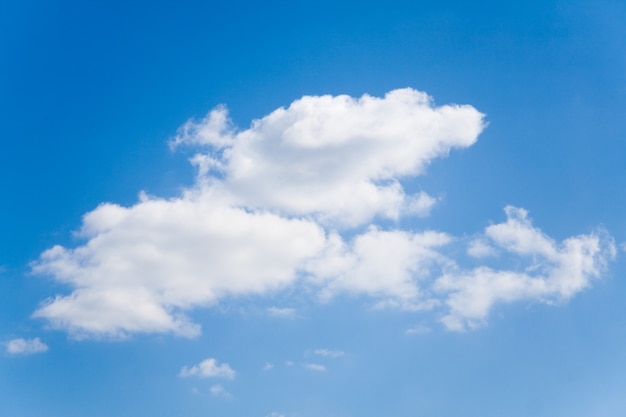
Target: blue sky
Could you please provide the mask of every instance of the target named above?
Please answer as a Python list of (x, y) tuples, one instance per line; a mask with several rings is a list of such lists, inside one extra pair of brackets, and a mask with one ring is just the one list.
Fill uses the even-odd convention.
[(624, 273), (626, 157), (626, 5), (621, 1), (504, 3), (500, 2), (195, 2), (42, 2), (25, 0), (0, 5), (0, 171), (0, 295), (0, 414), (14, 416), (238, 416), (242, 417), (507, 416), (620, 416), (625, 411), (626, 322)]

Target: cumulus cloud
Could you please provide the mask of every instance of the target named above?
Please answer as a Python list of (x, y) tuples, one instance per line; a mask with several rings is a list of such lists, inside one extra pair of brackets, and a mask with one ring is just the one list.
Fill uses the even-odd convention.
[[(366, 95), (357, 99), (346, 96), (304, 97), (252, 123), (249, 129), (237, 131), (228, 118), (226, 107), (220, 106), (199, 122), (187, 122), (171, 142), (171, 147), (198, 145), (202, 149), (192, 160), (199, 168), (197, 183), (180, 196), (169, 200), (143, 195), (138, 203), (128, 208), (106, 202), (85, 215), (79, 235), (87, 242), (74, 248), (56, 246), (44, 252), (33, 265), (33, 272), (51, 276), (75, 289), (68, 295), (58, 295), (45, 301), (34, 314), (78, 337), (97, 336), (120, 337), (136, 332), (170, 332), (193, 338), (201, 328), (188, 320), (184, 312), (197, 306), (211, 306), (227, 296), (263, 294), (287, 287), (304, 275), (323, 283), (322, 298), (344, 290), (406, 297), (405, 290), (414, 295), (407, 273), (422, 268), (406, 260), (389, 275), (393, 283), (364, 276), (352, 285), (348, 281), (370, 266), (381, 269), (381, 262), (364, 257), (383, 241), (389, 241), (403, 251), (397, 258), (420, 252), (420, 236), (397, 232), (371, 230), (351, 245), (326, 226), (345, 227), (365, 224), (375, 216), (396, 218), (402, 213), (426, 214), (435, 201), (425, 193), (407, 197), (400, 182), (401, 178), (418, 175), (433, 158), (444, 156), (452, 149), (470, 146), (483, 128), (483, 115), (470, 106), (434, 106), (426, 94), (409, 89), (391, 91), (383, 99)], [(341, 264), (333, 277), (323, 266), (325, 253)]]
[(36, 338), (30, 339), (17, 338), (11, 340), (6, 343), (6, 349), (7, 353), (17, 355), (26, 355), (30, 354), (46, 352), (48, 350), (48, 346), (37, 337)]
[(196, 336), (200, 328), (186, 319), (181, 312), (196, 306), (208, 306), (229, 295), (260, 294), (283, 288), (295, 281), (300, 263), (319, 252), (325, 245), (325, 232), (313, 221), (284, 218), (268, 212), (253, 213), (241, 208), (230, 207), (211, 197), (212, 193), (198, 191), (173, 200), (147, 199), (129, 208), (106, 203), (85, 216), (81, 233), (89, 242), (72, 250), (57, 246), (43, 253), (33, 268), (35, 272), (49, 275), (76, 288), (70, 295), (56, 297), (47, 301), (36, 311), (35, 316), (46, 318), (54, 325), (76, 334), (96, 334), (116, 336), (134, 332), (172, 332), (185, 336)]
[(355, 237), (349, 245), (336, 235), (330, 236), (326, 249), (321, 256), (312, 260), (307, 267), (321, 287), (320, 296), (322, 300), (327, 301), (338, 293), (344, 292), (356, 294), (365, 294), (376, 297), (389, 298), (396, 300), (415, 300), (421, 296), (417, 281), (429, 275), (434, 267), (447, 261), (436, 249), (450, 243), (450, 237), (443, 233), (429, 231), (416, 233), (398, 230), (386, 231), (373, 226), (368, 231)]
[[(464, 148), (473, 144), (483, 128), (483, 115), (472, 107), (455, 105), (435, 107), (427, 94), (406, 88), (389, 92), (382, 98), (365, 95), (357, 99), (347, 96), (306, 96), (252, 123), (250, 128), (234, 133), (225, 107), (217, 108), (199, 122), (187, 122), (171, 142), (172, 146), (203, 144), (208, 150), (198, 153), (193, 160), (200, 168), (200, 177), (215, 185), (236, 204), (258, 209), (271, 209), (287, 215), (311, 215), (322, 221), (342, 226), (353, 226), (366, 223), (375, 215), (395, 219), (404, 211), (425, 215), (436, 201), (423, 192), (413, 197), (406, 195), (400, 182), (402, 178), (421, 174), (432, 159), (444, 156), (453, 148)], [(213, 179), (216, 171), (221, 177), (218, 185)]]
[(180, 377), (191, 377), (193, 376), (201, 378), (215, 378), (234, 379), (237, 373), (230, 367), (228, 363), (219, 364), (215, 358), (209, 358), (196, 365), (190, 367), (186, 366), (183, 366), (179, 374)]
[(483, 324), (493, 306), (498, 303), (525, 300), (535, 300), (551, 303), (567, 300), (580, 291), (589, 286), (592, 280), (600, 277), (608, 262), (616, 256), (616, 247), (611, 237), (601, 229), (590, 234), (571, 237), (561, 242), (555, 241), (533, 226), (526, 210), (510, 206), (506, 206), (505, 210), (507, 217), (506, 222), (488, 226), (485, 231), (485, 237), (501, 250), (515, 257), (522, 267), (515, 270), (501, 270), (483, 266), (470, 270), (457, 270), (448, 272), (435, 281), (434, 289), (447, 293), (445, 302), (450, 312), (441, 319), (447, 327), (453, 330), (461, 330)]
[[(84, 216), (78, 236), (82, 241), (74, 247), (53, 246), (32, 263), (33, 271), (67, 285), (71, 292), (46, 299), (33, 314), (75, 337), (124, 337), (134, 333), (171, 333), (186, 337), (196, 337), (202, 329), (188, 318), (188, 311), (255, 295), (269, 296), (287, 288), (301, 288), (324, 304), (342, 295), (370, 297), (376, 307), (397, 308), (414, 311), (438, 309), (449, 329), (462, 329), (484, 322), (493, 304), (526, 299), (549, 301), (569, 298), (599, 276), (614, 247), (607, 236), (597, 233), (571, 238), (559, 244), (531, 226), (523, 209), (507, 208), (508, 221), (488, 227), (466, 250), (470, 256), (486, 261), (484, 266), (468, 270), (449, 254), (464, 240), (436, 230), (401, 229), (395, 221), (404, 216), (427, 216), (439, 200), (425, 192), (406, 193), (404, 183), (422, 174), (433, 159), (444, 157), (452, 150), (470, 147), (484, 128), (484, 115), (469, 105), (435, 106), (427, 95), (409, 88), (391, 91), (383, 97), (306, 96), (255, 121), (246, 129), (238, 129), (230, 120), (225, 106), (217, 106), (203, 120), (186, 122), (170, 142), (171, 148), (192, 147), (196, 153), (190, 160), (198, 169), (196, 181), (177, 197), (166, 199), (141, 194), (138, 202), (128, 207), (106, 202)], [(504, 255), (514, 258), (512, 264), (527, 262), (527, 270), (500, 270), (486, 265)], [(292, 317), (296, 310), (271, 306), (265, 311), (271, 316)], [(184, 372), (201, 375), (199, 365)]]

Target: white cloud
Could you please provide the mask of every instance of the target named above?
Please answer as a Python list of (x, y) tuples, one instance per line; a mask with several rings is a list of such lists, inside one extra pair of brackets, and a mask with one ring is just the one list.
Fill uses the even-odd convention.
[(317, 355), (325, 357), (336, 358), (341, 357), (345, 355), (345, 352), (341, 351), (342, 350), (328, 349), (315, 349), (313, 353)]
[(432, 209), (438, 200), (424, 192), (421, 192), (406, 199), (406, 213), (412, 213), (420, 217), (425, 217), (429, 215)]
[(431, 333), (432, 329), (427, 326), (422, 325), (418, 325), (413, 327), (412, 327), (405, 330), (405, 334), (409, 335), (422, 334), (426, 334)]
[(36, 338), (30, 339), (17, 338), (11, 340), (6, 343), (6, 349), (7, 353), (18, 355), (17, 354), (27, 355), (30, 354), (46, 352), (48, 350), (48, 346), (37, 337)]
[[(69, 331), (74, 337), (123, 337), (134, 332), (169, 332), (189, 337), (199, 335), (200, 327), (188, 320), (185, 312), (193, 308), (213, 305), (228, 296), (264, 294), (291, 286), (303, 275), (325, 286), (320, 292), (326, 299), (340, 291), (408, 297), (417, 293), (409, 272), (422, 268), (406, 257), (420, 252), (421, 235), (371, 230), (353, 243), (354, 253), (340, 236), (324, 227), (329, 222), (337, 226), (362, 225), (376, 215), (396, 218), (402, 213), (427, 214), (434, 200), (424, 193), (406, 196), (400, 183), (401, 178), (420, 174), (433, 158), (444, 156), (453, 148), (471, 146), (483, 128), (483, 115), (470, 106), (433, 106), (428, 96), (412, 89), (394, 90), (382, 98), (364, 96), (357, 100), (346, 96), (305, 97), (252, 123), (251, 128), (237, 132), (228, 119), (225, 107), (217, 107), (203, 121), (186, 123), (171, 143), (172, 147), (191, 145), (206, 147), (192, 160), (200, 167), (197, 183), (177, 198), (161, 199), (142, 194), (139, 202), (129, 208), (107, 203), (86, 214), (79, 235), (87, 242), (75, 248), (54, 247), (43, 253), (33, 267), (35, 273), (48, 275), (74, 289), (70, 295), (59, 295), (45, 301), (33, 315), (48, 320), (52, 326)], [(386, 240), (398, 246), (400, 266), (391, 268), (388, 280), (357, 275), (369, 267), (384, 269), (383, 259), (367, 259), (377, 244)], [(336, 277), (325, 274), (322, 256), (326, 253), (345, 264)]]
[(499, 270), (484, 266), (469, 270), (453, 270), (438, 278), (434, 285), (435, 289), (447, 293), (445, 302), (450, 310), (441, 321), (451, 330), (462, 330), (478, 326), (484, 323), (492, 307), (497, 303), (525, 300), (535, 300), (550, 303), (567, 300), (580, 291), (589, 286), (592, 279), (599, 278), (602, 271), (606, 268), (607, 262), (616, 256), (616, 247), (611, 237), (605, 232), (600, 230), (587, 235), (571, 237), (559, 243), (550, 238), (538, 229), (533, 227), (525, 210), (509, 206), (505, 208), (507, 222), (486, 227), (485, 237), (491, 239), (492, 243), (516, 258), (524, 267), (518, 270)]
[(211, 395), (211, 396), (220, 397), (228, 399), (232, 399), (232, 394), (225, 390), (223, 386), (219, 384), (217, 384), (210, 387), (209, 391)]
[(471, 256), (475, 258), (482, 258), (492, 256), (496, 256), (497, 254), (496, 250), (485, 241), (485, 239), (475, 239), (470, 242), (468, 246), (467, 253)]
[(190, 367), (184, 365), (179, 374), (180, 377), (189, 377), (193, 376), (203, 378), (216, 378), (235, 379), (236, 373), (227, 363), (219, 364), (215, 358), (208, 358), (200, 363)]
[(447, 261), (436, 249), (450, 243), (450, 237), (443, 233), (429, 231), (420, 233), (414, 233), (397, 230), (384, 231), (372, 226), (368, 231), (355, 237), (349, 246), (337, 235), (330, 236), (329, 243), (321, 256), (312, 260), (307, 267), (314, 277), (315, 282), (321, 286), (320, 296), (322, 300), (327, 301), (339, 292), (346, 292), (407, 301), (419, 298), (421, 293), (416, 281), (429, 275), (434, 267)]
[(195, 336), (200, 328), (186, 319), (181, 313), (195, 306), (208, 306), (229, 295), (260, 294), (280, 289), (293, 283), (301, 262), (318, 253), (325, 245), (324, 231), (312, 221), (285, 218), (269, 213), (252, 213), (242, 209), (230, 207), (211, 197), (211, 193), (198, 191), (173, 200), (148, 199), (128, 208), (106, 203), (85, 216), (81, 234), (89, 239), (87, 244), (71, 250), (57, 246), (43, 253), (33, 268), (35, 272), (49, 275), (76, 288), (70, 296), (58, 296), (44, 303), (34, 316), (48, 319), (53, 325), (79, 335), (84, 334), (116, 336), (134, 332), (172, 332), (185, 336)]
[[(76, 337), (123, 337), (135, 333), (172, 333), (187, 337), (197, 336), (202, 329), (187, 317), (190, 310), (256, 295), (267, 296), (298, 285), (324, 303), (342, 294), (371, 297), (374, 307), (392, 307), (414, 311), (438, 309), (449, 329), (462, 329), (484, 323), (493, 304), (523, 299), (549, 301), (568, 298), (589, 285), (590, 278), (598, 277), (615, 246), (600, 232), (556, 242), (531, 225), (524, 210), (507, 206), (507, 222), (490, 226), (467, 247), (468, 254), (486, 264), (473, 270), (465, 268), (449, 255), (461, 239), (433, 230), (403, 230), (391, 221), (380, 225), (380, 218), (396, 220), (401, 216), (426, 216), (438, 200), (422, 191), (408, 196), (402, 181), (422, 174), (432, 159), (446, 156), (451, 149), (471, 147), (484, 127), (483, 115), (471, 106), (435, 106), (426, 94), (409, 89), (391, 91), (383, 97), (307, 96), (254, 121), (248, 129), (238, 130), (228, 118), (226, 107), (219, 106), (198, 122), (188, 121), (169, 144), (174, 148), (191, 145), (199, 151), (191, 160), (198, 168), (197, 181), (176, 198), (164, 199), (141, 194), (138, 202), (128, 208), (106, 202), (85, 215), (78, 236), (84, 241), (73, 248), (55, 246), (44, 252), (32, 266), (34, 273), (47, 275), (70, 287), (72, 292), (45, 300), (33, 315)], [(500, 255), (512, 258), (511, 265), (523, 263), (526, 269), (497, 269), (488, 265)], [(296, 311), (292, 308), (268, 307), (267, 315), (293, 317)], [(201, 376), (199, 365), (184, 372)]]
[(292, 308), (291, 308), (270, 307), (266, 309), (268, 315), (273, 316), (271, 317), (288, 318), (292, 318), (296, 317), (297, 313), (296, 309)]
[(274, 364), (269, 362), (266, 362), (263, 367), (262, 369), (265, 371), (268, 371), (273, 369), (274, 368)]
[[(426, 215), (435, 201), (424, 193), (413, 196), (406, 195), (399, 181), (403, 178), (421, 174), (432, 159), (446, 156), (451, 149), (471, 146), (483, 129), (483, 115), (471, 106), (448, 106), (434, 107), (430, 98), (424, 93), (407, 88), (388, 92), (383, 99), (366, 95), (357, 99), (347, 96), (306, 96), (252, 123), (250, 128), (235, 132), (230, 125), (225, 107), (219, 107), (199, 122), (187, 122), (171, 142), (172, 146), (204, 144), (208, 150), (192, 159), (200, 168), (200, 177), (213, 184), (237, 204), (252, 208), (276, 210), (287, 215), (313, 215), (319, 220), (337, 225), (352, 226), (366, 223), (376, 215), (396, 219), (403, 211)], [(218, 171), (222, 178), (217, 184), (211, 173)]]
[(282, 414), (277, 412), (273, 412), (266, 416), (267, 417), (286, 417), (285, 414)]
[(312, 363), (305, 363), (301, 364), (301, 366), (306, 369), (317, 372), (324, 372), (326, 371), (326, 367), (324, 365)]
[(235, 129), (228, 117), (228, 112), (225, 106), (221, 105), (210, 111), (198, 124), (190, 120), (180, 127), (175, 138), (170, 143), (170, 147), (173, 149), (182, 144), (189, 145), (198, 145), (211, 146), (220, 149), (226, 147), (232, 146), (234, 141), (233, 137)]

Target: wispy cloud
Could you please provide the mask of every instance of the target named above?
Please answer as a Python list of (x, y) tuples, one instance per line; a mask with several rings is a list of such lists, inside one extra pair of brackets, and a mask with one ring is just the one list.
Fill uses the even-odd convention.
[(36, 338), (30, 339), (17, 338), (11, 340), (6, 343), (6, 349), (7, 353), (17, 355), (26, 355), (30, 354), (46, 352), (48, 350), (48, 346), (37, 337)]
[(301, 366), (306, 369), (317, 372), (324, 372), (328, 369), (323, 365), (314, 363), (302, 363)]
[(293, 308), (284, 308), (274, 307), (270, 307), (266, 309), (268, 315), (273, 317), (286, 318), (295, 318), (297, 315), (297, 310)]
[(324, 349), (317, 349), (313, 351), (314, 354), (325, 357), (336, 358), (341, 357), (345, 355), (345, 352), (341, 351), (342, 350)]
[(409, 335), (422, 334), (426, 334), (431, 332), (433, 330), (427, 326), (422, 325), (418, 325), (413, 327), (412, 327), (405, 330), (405, 334)]
[(209, 390), (210, 394), (215, 397), (220, 397), (228, 399), (232, 399), (232, 394), (225, 390), (223, 386), (219, 384), (218, 384), (211, 386)]
[(445, 301), (450, 311), (442, 318), (442, 322), (451, 330), (463, 330), (484, 324), (490, 310), (496, 303), (511, 302), (527, 299), (548, 302), (565, 301), (590, 285), (592, 280), (600, 277), (608, 262), (616, 256), (616, 246), (611, 237), (603, 230), (598, 230), (590, 234), (571, 237), (561, 242), (555, 241), (533, 226), (526, 210), (508, 205), (505, 209), (507, 218), (506, 222), (492, 225), (486, 228), (484, 237), (504, 252), (515, 257), (525, 267), (515, 270), (500, 270), (484, 266), (468, 270), (451, 270), (436, 280), (433, 287), (437, 291), (446, 292)]
[(196, 365), (189, 367), (187, 366), (183, 366), (179, 374), (180, 377), (189, 377), (193, 376), (203, 378), (217, 378), (234, 379), (237, 373), (230, 367), (228, 363), (219, 364), (215, 358), (209, 358)]

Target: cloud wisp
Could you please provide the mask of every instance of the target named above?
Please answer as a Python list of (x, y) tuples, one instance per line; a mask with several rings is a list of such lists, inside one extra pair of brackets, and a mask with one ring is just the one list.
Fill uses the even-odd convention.
[(340, 350), (332, 349), (316, 349), (312, 352), (316, 355), (323, 356), (321, 357), (336, 358), (343, 357), (345, 354), (345, 352)]
[(13, 355), (27, 355), (46, 352), (48, 350), (48, 346), (37, 337), (32, 339), (17, 338), (11, 340), (6, 343), (6, 352)]
[(301, 365), (302, 367), (311, 371), (318, 372), (324, 372), (327, 370), (326, 366), (320, 364), (312, 363), (302, 363)]
[(227, 391), (221, 384), (217, 384), (210, 387), (209, 391), (212, 397), (220, 397), (226, 399), (231, 399), (233, 398), (232, 394)]
[[(164, 199), (140, 194), (140, 200), (129, 208), (106, 202), (84, 216), (79, 235), (85, 242), (73, 248), (54, 246), (33, 263), (33, 271), (71, 286), (73, 292), (46, 300), (34, 314), (76, 337), (122, 337), (134, 333), (172, 333), (187, 337), (197, 336), (202, 329), (185, 314), (193, 308), (208, 307), (238, 296), (271, 295), (287, 288), (307, 287), (319, 302), (329, 302), (339, 294), (371, 297), (381, 306), (394, 306), (409, 310), (440, 309), (442, 321), (449, 329), (460, 330), (484, 323), (491, 308), (498, 303), (527, 299), (550, 302), (568, 299), (599, 276), (616, 249), (607, 233), (594, 232), (557, 243), (532, 226), (524, 210), (507, 206), (507, 222), (492, 225), (467, 248), (469, 254), (486, 262), (482, 268), (466, 269), (450, 256), (450, 247), (464, 242), (442, 231), (417, 231), (382, 226), (406, 216), (426, 216), (438, 201), (425, 192), (406, 194), (404, 183), (421, 175), (432, 160), (447, 156), (451, 150), (466, 148), (474, 144), (485, 125), (484, 115), (469, 105), (436, 106), (426, 94), (408, 88), (389, 92), (384, 97), (306, 96), (253, 122), (248, 129), (238, 130), (229, 119), (225, 106), (216, 107), (203, 120), (186, 122), (169, 144), (173, 148), (192, 147), (198, 151), (190, 160), (199, 169), (195, 183), (176, 198)], [(525, 270), (498, 270), (487, 265), (503, 256), (517, 257), (528, 266)], [(294, 317), (294, 309), (270, 307), (266, 313), (281, 317)]]

